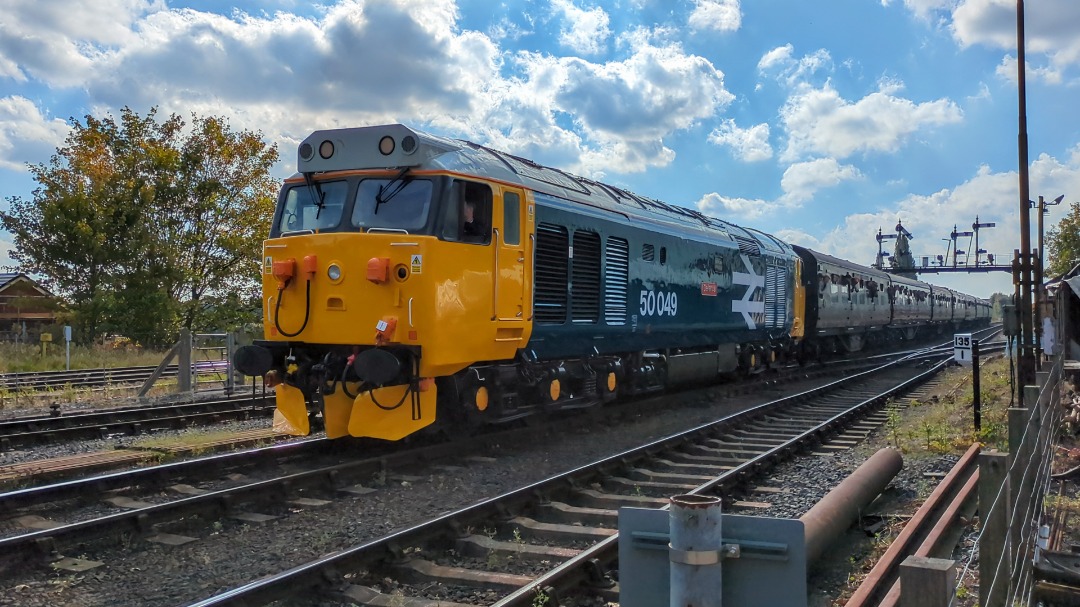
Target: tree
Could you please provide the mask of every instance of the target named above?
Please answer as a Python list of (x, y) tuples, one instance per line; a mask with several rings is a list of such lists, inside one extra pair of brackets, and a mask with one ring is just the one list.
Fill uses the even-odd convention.
[(1080, 262), (1080, 202), (1073, 202), (1068, 213), (1055, 228), (1051, 228), (1047, 233), (1045, 240), (1047, 255), (1049, 262), (1044, 273), (1046, 277), (1054, 277), (1064, 274)]
[(9, 212), (0, 212), (0, 224), (14, 235), (13, 257), (22, 271), (39, 275), (48, 287), (69, 299), (79, 337), (84, 341), (108, 330), (158, 344), (170, 339), (180, 325), (196, 328), (204, 309), (200, 303), (205, 294), (213, 295), (224, 302), (246, 300), (259, 278), (259, 251), (263, 232), (273, 213), (275, 183), (268, 173), (278, 157), (276, 146), (263, 144), (261, 133), (233, 132), (223, 119), (193, 116), (190, 128), (175, 113), (159, 123), (155, 107), (144, 118), (125, 106), (119, 120), (86, 116), (84, 124), (72, 119), (72, 132), (48, 163), (28, 167), (38, 184), (31, 200), (11, 198)]

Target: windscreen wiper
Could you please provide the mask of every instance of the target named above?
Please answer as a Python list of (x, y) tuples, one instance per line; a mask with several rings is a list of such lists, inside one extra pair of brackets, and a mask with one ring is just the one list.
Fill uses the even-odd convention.
[(303, 175), (310, 194), (318, 209), (315, 218), (317, 222), (321, 213), (321, 212), (325, 207), (324, 199), (325, 195), (318, 182), (313, 179), (310, 173), (305, 172)]
[(395, 196), (411, 181), (403, 179), (410, 169), (410, 167), (405, 167), (388, 183), (379, 187), (379, 190), (375, 197), (376, 202), (375, 209), (373, 214), (377, 215), (380, 206), (390, 201)]

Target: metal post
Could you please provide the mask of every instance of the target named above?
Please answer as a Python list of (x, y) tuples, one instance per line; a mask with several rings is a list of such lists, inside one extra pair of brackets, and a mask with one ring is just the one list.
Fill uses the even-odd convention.
[(720, 607), (722, 602), (721, 535), (721, 499), (714, 497), (695, 495), (681, 495), (670, 498), (671, 505), (669, 522), (670, 548), (670, 607)]
[(233, 357), (236, 347), (236, 341), (235, 334), (231, 331), (226, 334), (226, 373), (225, 394), (230, 397), (233, 392), (235, 384), (235, 380), (233, 364)]
[(1009, 571), (1011, 550), (1008, 531), (1012, 507), (1008, 470), (1009, 453), (984, 453), (979, 454), (979, 515), (984, 531), (980, 536), (979, 547), (980, 600), (983, 607), (1007, 607), (1007, 598), (1011, 592), (1011, 578)]
[(192, 338), (190, 330), (186, 328), (181, 328), (180, 333), (178, 356), (178, 391), (183, 393), (192, 391)]
[(981, 432), (981, 394), (980, 379), (979, 356), (979, 340), (972, 338), (972, 358), (973, 376), (972, 380), (973, 394), (973, 405), (974, 423), (975, 433)]
[(1018, 358), (1018, 385), (1023, 386), (1034, 384), (1035, 360), (1033, 347), (1031, 254), (1029, 170), (1026, 110), (1026, 87), (1024, 21), (1024, 0), (1017, 0), (1017, 46), (1018, 78), (1018, 143), (1020, 215), (1020, 276), (1021, 298), (1019, 302), (1021, 325), (1020, 354)]
[(1038, 247), (1036, 251), (1037, 258), (1034, 268), (1034, 309), (1033, 325), (1035, 344), (1035, 364), (1037, 370), (1042, 368), (1042, 314), (1041, 305), (1045, 298), (1043, 290), (1043, 269), (1044, 262), (1043, 227), (1044, 221), (1043, 217), (1046, 207), (1044, 197), (1039, 195), (1037, 206), (1037, 226)]

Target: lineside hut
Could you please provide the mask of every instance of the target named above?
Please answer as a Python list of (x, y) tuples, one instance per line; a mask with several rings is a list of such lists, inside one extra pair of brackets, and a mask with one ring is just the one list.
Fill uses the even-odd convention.
[(35, 281), (23, 273), (0, 273), (0, 340), (9, 341), (36, 342), (45, 328), (56, 323), (57, 304), (55, 296)]

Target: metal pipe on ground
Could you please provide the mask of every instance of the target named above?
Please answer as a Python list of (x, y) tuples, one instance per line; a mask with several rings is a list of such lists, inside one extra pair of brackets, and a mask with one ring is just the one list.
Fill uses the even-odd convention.
[(903, 466), (903, 459), (898, 450), (887, 448), (878, 451), (800, 518), (804, 525), (807, 563), (811, 563), (821, 556), (825, 549), (855, 521), (859, 518), (864, 508), (883, 491)]

